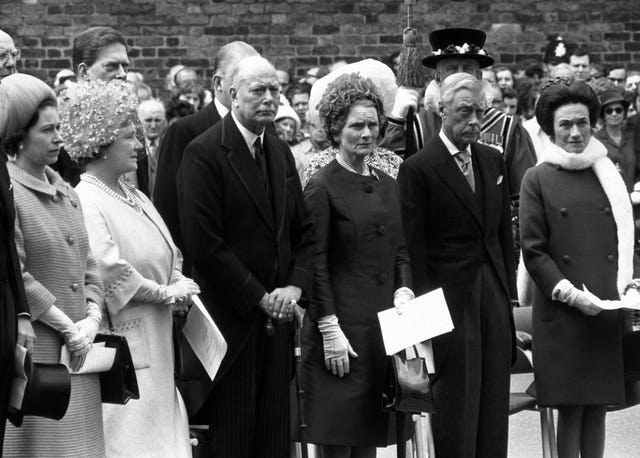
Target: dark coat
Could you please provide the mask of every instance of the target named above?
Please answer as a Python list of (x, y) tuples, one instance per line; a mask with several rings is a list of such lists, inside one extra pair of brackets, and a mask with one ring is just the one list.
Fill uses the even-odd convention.
[[(288, 146), (276, 137), (265, 132), (263, 146), (270, 175), (270, 184), (272, 192), (271, 207), (258, 169), (240, 132), (230, 114), (221, 121), (191, 142), (185, 152), (177, 175), (179, 214), (186, 252), (193, 260), (194, 278), (201, 287), (203, 301), (227, 341), (228, 349), (216, 379), (220, 379), (233, 364), (251, 333), (256, 329), (256, 321), (265, 322), (267, 317), (258, 306), (263, 295), (277, 287), (292, 285), (300, 287), (308, 298), (311, 286), (313, 257), (315, 248), (311, 215), (305, 204), (293, 157)], [(289, 384), (284, 373), (281, 382)]]
[[(303, 376), (308, 440), (312, 443), (338, 445), (365, 446), (384, 446), (396, 442), (395, 416), (380, 411), (381, 396), (388, 373), (388, 358), (385, 353), (377, 313), (393, 306), (394, 291), (399, 287), (411, 285), (409, 260), (405, 245), (396, 183), (391, 177), (376, 169), (379, 180), (372, 176), (363, 176), (350, 172), (333, 160), (313, 177), (305, 189), (305, 197), (315, 217), (317, 244), (317, 254), (312, 296), (303, 331)], [(343, 378), (339, 378), (325, 369), (322, 338), (317, 326), (317, 318), (333, 314), (337, 315), (341, 327), (358, 357), (350, 360), (350, 373)]]
[(16, 343), (17, 327), (17, 315), (21, 313), (29, 314), (29, 310), (21, 274), (21, 270), (14, 240), (15, 230), (15, 209), (13, 201), (12, 188), (6, 167), (6, 157), (1, 154), (0, 163), (0, 262), (3, 266), (0, 270), (0, 285), (4, 285), (0, 293), (0, 432), (0, 450), (1, 452), (4, 432), (8, 394), (13, 373), (13, 357)]
[(497, 150), (480, 144), (471, 144), (472, 160), (476, 189), (474, 193), (440, 137), (436, 136), (422, 151), (406, 160), (401, 166), (398, 177), (404, 226), (412, 265), (414, 292), (418, 295), (442, 287), (455, 329), (432, 340), (437, 374), (433, 381), (434, 397), (436, 413), (433, 417), (434, 438), (438, 454), (444, 456), (506, 456), (508, 428), (509, 375), (514, 353), (514, 325), (509, 299), (515, 299), (515, 273), (509, 199), (504, 161)]
[(525, 265), (536, 286), (533, 292), (533, 317), (534, 365), (538, 401), (543, 405), (619, 404), (624, 402), (624, 386), (621, 343), (622, 335), (622, 315), (620, 311), (604, 311), (595, 316), (588, 316), (565, 304), (551, 300), (552, 291), (559, 281), (566, 278), (579, 289), (584, 285), (601, 299), (617, 299), (617, 231), (609, 202), (592, 169), (577, 171), (566, 170), (544, 162), (526, 173), (522, 186), (520, 212), (522, 249)]
[(608, 156), (616, 166), (620, 172), (622, 176), (628, 191), (632, 191), (635, 183), (636, 167), (636, 154), (635, 133), (631, 131), (623, 130), (621, 145), (616, 144), (607, 132), (605, 126), (598, 131), (594, 133), (594, 137), (599, 140), (606, 147)]
[(183, 268), (184, 274), (189, 275), (191, 265), (189, 257), (185, 251), (179, 217), (177, 194), (177, 175), (185, 149), (190, 142), (206, 130), (214, 125), (221, 119), (214, 102), (212, 102), (200, 111), (179, 119), (170, 125), (167, 129), (157, 152), (158, 161), (154, 189), (153, 203), (165, 222), (177, 247), (182, 251), (185, 258)]

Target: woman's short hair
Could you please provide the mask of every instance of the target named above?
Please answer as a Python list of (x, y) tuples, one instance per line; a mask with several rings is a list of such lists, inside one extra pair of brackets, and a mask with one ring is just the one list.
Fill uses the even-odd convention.
[(594, 128), (598, 120), (600, 105), (598, 97), (591, 87), (582, 81), (569, 82), (567, 79), (560, 78), (547, 82), (543, 88), (535, 109), (535, 116), (542, 130), (548, 135), (553, 138), (554, 134), (554, 115), (557, 109), (568, 104), (583, 104), (588, 108), (590, 124)]
[(108, 82), (98, 81), (91, 81), (79, 84), (63, 92), (58, 99), (59, 111), (61, 123), (61, 134), (65, 143), (65, 148), (71, 158), (77, 162), (81, 158), (94, 159), (102, 154), (131, 123), (136, 123), (138, 100), (134, 90), (128, 82), (116, 80)]
[(96, 61), (101, 50), (106, 47), (116, 43), (122, 44), (128, 52), (129, 48), (123, 34), (117, 30), (110, 27), (102, 26), (87, 29), (76, 36), (73, 41), (72, 54), (73, 72), (78, 73), (78, 66), (83, 62), (87, 67), (91, 67)]
[(338, 146), (336, 138), (343, 129), (352, 106), (360, 102), (369, 102), (376, 110), (379, 124), (380, 135), (383, 135), (386, 125), (386, 117), (384, 113), (383, 102), (374, 83), (368, 78), (363, 77), (356, 73), (342, 74), (328, 85), (317, 107), (322, 124), (333, 146)]

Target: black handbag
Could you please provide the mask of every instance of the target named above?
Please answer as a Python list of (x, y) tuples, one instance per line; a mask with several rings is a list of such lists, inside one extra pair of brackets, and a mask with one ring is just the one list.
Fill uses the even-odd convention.
[(431, 413), (435, 412), (429, 376), (424, 358), (418, 357), (410, 359), (406, 359), (406, 352), (402, 351), (391, 356), (389, 360), (389, 374), (387, 384), (382, 396), (383, 409), (392, 411), (417, 414), (422, 412)]
[(94, 342), (104, 342), (106, 347), (116, 349), (116, 354), (112, 368), (108, 371), (100, 373), (101, 397), (103, 403), (118, 404), (124, 405), (131, 399), (139, 399), (139, 390), (135, 371), (129, 346), (126, 337), (114, 333), (114, 329), (108, 309), (105, 307), (110, 333), (101, 333), (96, 336)]

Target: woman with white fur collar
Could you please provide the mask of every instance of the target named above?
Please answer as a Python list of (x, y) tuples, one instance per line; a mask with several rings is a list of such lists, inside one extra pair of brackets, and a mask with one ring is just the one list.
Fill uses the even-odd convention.
[(623, 179), (607, 155), (607, 150), (592, 134), (600, 109), (597, 96), (585, 83), (556, 79), (544, 88), (536, 108), (536, 117), (542, 129), (554, 142), (543, 153), (537, 166), (528, 171), (523, 180), (520, 197), (521, 242), (524, 264), (533, 281), (533, 338), (535, 343), (534, 362), (537, 396), (540, 405), (558, 407), (558, 451), (560, 457), (603, 457), (605, 437), (605, 418), (607, 405), (625, 403), (622, 349), (622, 311), (603, 311), (584, 293), (585, 288), (601, 299), (619, 299), (632, 278), (633, 234), (634, 230), (631, 205)]

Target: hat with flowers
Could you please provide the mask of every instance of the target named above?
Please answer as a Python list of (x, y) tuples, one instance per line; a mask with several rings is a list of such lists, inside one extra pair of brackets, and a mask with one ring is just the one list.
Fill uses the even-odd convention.
[(475, 60), (479, 63), (480, 68), (484, 68), (492, 65), (494, 61), (483, 48), (486, 40), (486, 34), (482, 30), (467, 28), (447, 28), (433, 31), (429, 36), (430, 43), (433, 50), (432, 55), (423, 58), (422, 62), (424, 66), (434, 69), (441, 60), (449, 58), (467, 58)]
[(71, 158), (77, 162), (80, 157), (94, 158), (102, 154), (102, 150), (107, 147), (128, 127), (136, 121), (138, 101), (137, 95), (131, 85), (125, 81), (113, 80), (109, 82), (99, 81), (82, 82), (62, 92), (58, 98), (58, 107), (61, 123), (60, 133), (65, 142), (65, 148)]

